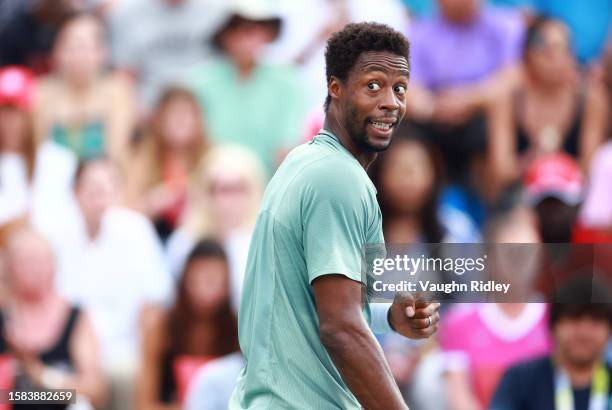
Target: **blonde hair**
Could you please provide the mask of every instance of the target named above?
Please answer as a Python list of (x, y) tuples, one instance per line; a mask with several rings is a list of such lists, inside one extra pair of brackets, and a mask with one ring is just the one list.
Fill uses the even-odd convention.
[(208, 236), (215, 236), (219, 234), (218, 229), (210, 214), (210, 189), (215, 173), (224, 172), (238, 176), (246, 182), (249, 188), (248, 209), (241, 227), (248, 228), (254, 226), (265, 184), (265, 171), (260, 159), (250, 150), (238, 145), (228, 144), (213, 147), (203, 158), (200, 163), (190, 186), (188, 202), (183, 225), (184, 229), (197, 238)]
[(190, 173), (197, 169), (198, 162), (206, 152), (207, 146), (207, 138), (202, 117), (200, 113), (200, 106), (195, 96), (187, 89), (177, 86), (171, 86), (164, 90), (148, 122), (143, 138), (135, 148), (135, 157), (129, 193), (130, 197), (128, 203), (135, 204), (145, 192), (162, 181), (162, 168), (167, 150), (164, 145), (161, 122), (169, 106), (177, 100), (187, 101), (192, 107), (196, 116), (197, 130), (193, 138), (192, 145), (189, 150), (190, 155), (188, 169)]

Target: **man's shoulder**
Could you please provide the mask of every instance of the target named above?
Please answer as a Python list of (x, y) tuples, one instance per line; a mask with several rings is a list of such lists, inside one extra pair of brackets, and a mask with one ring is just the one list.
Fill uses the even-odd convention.
[(281, 214), (288, 215), (287, 211), (291, 209), (305, 211), (311, 210), (314, 205), (327, 203), (333, 204), (334, 208), (346, 208), (357, 209), (367, 204), (372, 204), (376, 201), (374, 188), (362, 168), (360, 171), (358, 163), (340, 152), (327, 148), (305, 143), (293, 149), (285, 159), (268, 185), (264, 197), (263, 208), (268, 210), (277, 216), (279, 208), (284, 210)]
[(542, 356), (530, 360), (519, 362), (508, 369), (505, 377), (512, 379), (515, 382), (519, 382), (522, 384), (530, 384), (535, 380), (542, 381), (544, 377), (551, 376), (552, 378), (552, 365), (550, 356)]
[(188, 87), (195, 88), (195, 91), (204, 93), (209, 92), (212, 87), (213, 91), (221, 88), (217, 87), (224, 82), (227, 74), (231, 72), (231, 67), (227, 61), (221, 57), (217, 56), (212, 56), (211, 58), (205, 61), (195, 64), (187, 70), (187, 73), (184, 81)]
[[(525, 410), (546, 408), (550, 408), (553, 403), (554, 387), (553, 388), (554, 378), (552, 364), (550, 356), (544, 356), (515, 364), (507, 370), (498, 386), (490, 407), (493, 410), (525, 409)], [(533, 387), (537, 385), (537, 389)]]
[(282, 172), (292, 170), (296, 177), (302, 177), (309, 179), (326, 175), (331, 177), (331, 174), (339, 174), (355, 172), (356, 161), (339, 151), (330, 147), (311, 141), (302, 144), (292, 149), (283, 162), (278, 171)]
[(331, 150), (326, 150), (319, 147), (312, 147), (312, 149), (305, 148), (305, 152), (300, 159), (300, 169), (296, 176), (296, 185), (304, 188), (308, 188), (316, 192), (345, 193), (364, 193), (373, 186), (362, 167), (353, 159), (342, 153)]

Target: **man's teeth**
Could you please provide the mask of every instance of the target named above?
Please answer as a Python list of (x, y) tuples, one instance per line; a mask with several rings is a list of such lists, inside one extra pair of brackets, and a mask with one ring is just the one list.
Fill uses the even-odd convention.
[(384, 123), (372, 121), (369, 122), (376, 128), (385, 131), (388, 130), (391, 128), (392, 124), (388, 123)]

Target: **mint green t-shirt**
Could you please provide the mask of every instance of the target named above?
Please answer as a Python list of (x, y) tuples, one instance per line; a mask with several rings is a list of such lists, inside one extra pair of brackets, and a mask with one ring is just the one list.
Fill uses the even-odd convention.
[[(355, 281), (367, 282), (363, 262), (365, 245), (383, 243), (381, 214), (376, 198), (376, 190), (362, 166), (341, 144), (333, 134), (323, 130), (311, 142), (297, 147), (287, 156), (267, 187), (250, 247), (239, 317), (239, 339), (247, 364), (239, 376), (229, 409), (357, 409), (361, 406), (346, 385), (320, 340), (318, 316), (311, 282), (321, 275), (341, 274)], [(367, 302), (363, 312), (369, 324), (370, 312)]]
[(248, 78), (240, 78), (236, 67), (225, 58), (217, 58), (193, 71), (187, 80), (188, 84), (200, 102), (207, 130), (212, 141), (222, 143), (234, 143), (242, 145), (250, 149), (260, 157), (270, 177), (278, 164), (278, 154), (284, 149), (292, 148), (300, 141), (307, 112), (306, 91), (297, 70), (290, 66), (259, 63)]

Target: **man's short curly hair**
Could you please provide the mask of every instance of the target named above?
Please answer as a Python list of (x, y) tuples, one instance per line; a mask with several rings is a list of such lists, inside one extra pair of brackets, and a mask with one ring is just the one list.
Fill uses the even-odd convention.
[[(353, 68), (362, 53), (373, 51), (386, 51), (404, 57), (409, 61), (409, 43), (403, 34), (385, 25), (371, 22), (348, 24), (340, 31), (333, 34), (327, 42), (325, 55), (326, 65), (326, 76), (328, 85), (332, 75), (344, 82)], [(326, 112), (332, 97), (328, 94), (324, 106)]]

